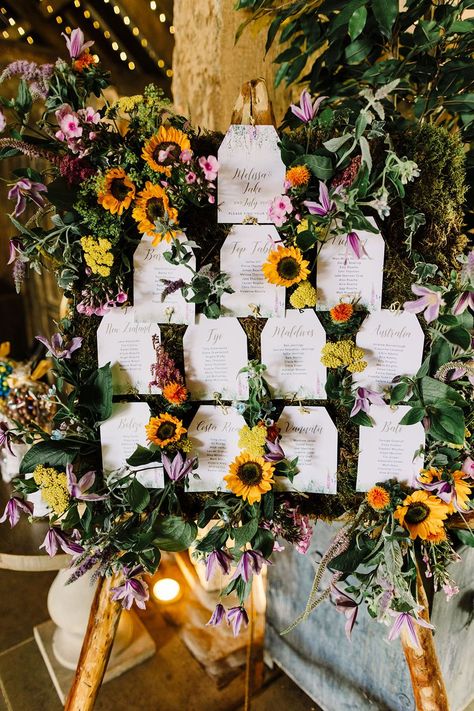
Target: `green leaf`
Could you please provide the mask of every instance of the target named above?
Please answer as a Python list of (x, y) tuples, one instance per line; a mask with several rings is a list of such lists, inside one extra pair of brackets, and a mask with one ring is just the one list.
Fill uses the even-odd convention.
[(425, 409), (421, 407), (412, 407), (403, 417), (400, 421), (399, 425), (410, 425), (415, 424), (421, 421), (424, 417), (426, 413)]
[(429, 432), (431, 436), (438, 440), (452, 444), (463, 445), (465, 438), (465, 420), (463, 410), (455, 405), (448, 408), (441, 408), (435, 409), (430, 412), (430, 427)]
[(264, 557), (267, 558), (272, 554), (275, 538), (273, 534), (269, 531), (265, 529), (258, 528), (256, 533), (252, 541), (252, 546), (253, 550), (257, 550), (261, 552)]
[(333, 176), (334, 171), (331, 160), (328, 156), (306, 154), (301, 157), (301, 161), (305, 163), (311, 172), (319, 179), (325, 181), (329, 179)]
[(352, 139), (352, 134), (345, 134), (328, 140), (323, 143), (323, 145), (327, 150), (331, 152), (335, 152), (351, 139)]
[(360, 564), (367, 560), (372, 552), (376, 545), (376, 541), (368, 540), (364, 540), (359, 548), (357, 545), (355, 539), (353, 539), (349, 549), (334, 558), (328, 566), (331, 570), (336, 570), (345, 573), (353, 573), (356, 571)]
[(23, 78), (19, 83), (17, 95), (15, 103), (17, 109), (19, 113), (24, 114), (28, 113), (30, 111), (32, 104), (32, 98), (30, 90), (26, 82)]
[(257, 531), (258, 527), (258, 518), (254, 518), (249, 521), (241, 526), (233, 528), (231, 536), (234, 540), (236, 549), (242, 547), (253, 538)]
[(386, 37), (390, 37), (394, 23), (398, 15), (398, 11), (399, 5), (398, 0), (372, 0), (372, 10), (373, 12), (380, 30)]
[(470, 547), (474, 547), (474, 535), (473, 531), (456, 529), (455, 534), (462, 544)]
[(71, 188), (63, 178), (58, 177), (47, 185), (48, 190), (47, 195), (49, 202), (61, 210), (71, 210), (76, 200), (76, 194), (75, 190)]
[(351, 40), (355, 40), (361, 33), (365, 26), (367, 18), (367, 10), (365, 6), (362, 6), (355, 10), (352, 15), (349, 21), (348, 28), (348, 32)]
[(467, 330), (460, 326), (455, 326), (457, 327), (452, 328), (442, 335), (451, 343), (455, 345), (460, 346), (464, 350), (469, 350), (471, 343), (471, 338), (470, 334)]
[(155, 461), (160, 462), (159, 452), (151, 450), (141, 445), (137, 445), (136, 449), (132, 454), (126, 461), (130, 466), (134, 467), (138, 467), (149, 464)]
[(178, 516), (171, 515), (157, 521), (154, 526), (155, 537), (152, 543), (161, 550), (173, 552), (177, 552), (185, 550), (190, 547), (196, 538), (197, 532), (197, 527), (195, 523)]
[(145, 510), (150, 501), (150, 494), (146, 487), (141, 484), (135, 477), (131, 482), (126, 493), (126, 498), (132, 510), (139, 513)]
[(407, 394), (410, 386), (406, 383), (399, 383), (391, 390), (390, 397), (390, 402), (392, 405), (396, 405), (404, 400)]
[(307, 230), (297, 233), (296, 240), (297, 245), (302, 251), (306, 251), (314, 247), (317, 241), (315, 236), (310, 230)]
[(421, 397), (425, 405), (435, 405), (442, 400), (449, 400), (461, 405), (464, 401), (461, 395), (451, 387), (433, 378), (426, 376), (421, 379), (420, 382)]
[(78, 394), (80, 406), (89, 410), (96, 418), (99, 423), (111, 417), (113, 392), (112, 381), (112, 376), (110, 364), (106, 364), (100, 368), (94, 370), (87, 380), (78, 390)]
[(361, 63), (368, 55), (372, 48), (372, 43), (366, 38), (359, 38), (352, 42), (345, 48), (344, 52), (346, 60), (349, 65), (353, 65)]
[(46, 466), (64, 468), (66, 464), (73, 462), (80, 450), (80, 444), (68, 444), (67, 440), (49, 440), (36, 443), (30, 448), (21, 461), (20, 470), (20, 474), (32, 473), (39, 463)]
[(354, 416), (349, 419), (355, 424), (360, 426), (371, 427), (373, 426), (373, 422), (369, 415), (361, 410)]

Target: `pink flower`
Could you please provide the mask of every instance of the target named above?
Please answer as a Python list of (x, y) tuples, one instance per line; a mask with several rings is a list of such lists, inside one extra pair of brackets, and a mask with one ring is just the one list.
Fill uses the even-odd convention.
[(336, 206), (334, 202), (330, 198), (328, 188), (324, 182), (320, 181), (319, 184), (319, 203), (315, 201), (304, 201), (303, 204), (307, 207), (310, 214), (314, 214), (320, 216), (325, 216), (334, 210)]
[(207, 626), (216, 626), (220, 625), (223, 620), (225, 619), (226, 611), (224, 607), (221, 603), (218, 603), (211, 617), (207, 623), (206, 622)]
[(74, 113), (68, 113), (61, 117), (60, 124), (60, 129), (62, 133), (66, 139), (74, 138), (78, 138), (82, 136), (83, 130), (80, 124), (78, 116)]
[(66, 464), (67, 486), (69, 493), (72, 497), (82, 501), (101, 501), (109, 497), (106, 495), (100, 495), (92, 493), (87, 493), (92, 486), (95, 484), (96, 474), (94, 471), (90, 471), (84, 474), (78, 481), (75, 475), (71, 464)]
[(0, 111), (0, 133), (4, 131), (6, 127), (7, 124), (5, 116), (3, 112), (4, 111)]
[(89, 106), (84, 109), (80, 109), (77, 113), (85, 122), (96, 124), (100, 123), (100, 113), (93, 108), (94, 107)]
[(181, 152), (179, 157), (180, 159), (183, 163), (189, 163), (191, 160), (193, 155), (193, 151), (190, 149), (186, 149)]
[(415, 294), (421, 298), (411, 301), (404, 302), (404, 310), (410, 313), (415, 313), (417, 314), (423, 311), (426, 322), (429, 323), (438, 318), (439, 314), (440, 308), (444, 303), (440, 292), (432, 290), (422, 285), (414, 284), (411, 288), (414, 294)]
[(123, 291), (121, 291), (115, 296), (116, 303), (121, 304), (125, 303), (126, 302), (128, 298), (128, 294)]
[(211, 194), (209, 194), (208, 197), (208, 202), (211, 204), (215, 204), (215, 196)]
[(194, 172), (190, 171), (185, 175), (185, 182), (189, 185), (190, 185), (196, 182), (197, 178), (196, 174)]
[(457, 299), (453, 307), (453, 313), (456, 317), (461, 314), (468, 308), (474, 311), (474, 291), (463, 291)]
[(19, 521), (21, 512), (31, 515), (33, 514), (33, 504), (24, 500), (14, 495), (7, 503), (3, 514), (0, 520), (0, 524), (8, 520), (12, 529)]
[(444, 592), (446, 596), (446, 600), (449, 602), (453, 596), (457, 595), (459, 592), (459, 587), (456, 586), (449, 583), (445, 583), (442, 587), (443, 591)]
[(47, 192), (47, 187), (42, 183), (32, 181), (28, 178), (20, 178), (11, 188), (8, 193), (8, 198), (16, 201), (14, 212), (14, 216), (17, 217), (23, 213), (26, 207), (27, 197), (39, 207), (43, 207), (45, 204), (45, 198), (39, 193)]
[(300, 95), (300, 102), (299, 107), (292, 103), (290, 106), (292, 113), (304, 123), (309, 123), (318, 112), (321, 102), (328, 97), (326, 96), (319, 97), (313, 102), (309, 93), (305, 88)]
[(217, 159), (212, 155), (207, 157), (203, 157), (205, 156), (199, 158), (198, 162), (204, 173), (205, 179), (210, 181), (214, 181), (216, 179), (219, 166)]
[(71, 59), (76, 59), (82, 55), (85, 51), (95, 43), (92, 41), (84, 42), (84, 34), (81, 29), (77, 28), (72, 31), (70, 36), (68, 36), (64, 33), (61, 33), (65, 39), (67, 48), (69, 52)]
[(273, 199), (268, 211), (268, 218), (277, 226), (281, 226), (287, 221), (287, 215), (293, 211), (293, 206), (289, 197), (285, 195), (281, 195)]
[(387, 640), (392, 641), (400, 635), (402, 631), (406, 632), (411, 644), (414, 648), (419, 649), (420, 645), (415, 628), (415, 624), (431, 630), (435, 627), (423, 619), (412, 615), (407, 612), (397, 612), (393, 610), (389, 610), (390, 614), (396, 617)]
[(464, 461), (462, 468), (462, 471), (466, 474), (471, 478), (474, 479), (474, 460), (470, 457), (468, 456)]
[[(347, 251), (351, 249), (353, 254), (357, 259), (361, 259), (363, 255), (364, 256), (368, 256), (364, 246), (356, 232), (351, 232), (347, 234)], [(347, 259), (347, 252), (346, 256)]]

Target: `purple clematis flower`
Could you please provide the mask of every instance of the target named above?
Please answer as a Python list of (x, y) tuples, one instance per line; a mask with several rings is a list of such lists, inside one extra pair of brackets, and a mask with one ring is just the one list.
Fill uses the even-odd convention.
[(23, 244), (20, 239), (16, 238), (11, 238), (9, 244), (9, 259), (7, 264), (12, 264), (16, 259), (22, 255), (23, 249)]
[(304, 201), (303, 204), (307, 207), (310, 214), (314, 214), (322, 217), (327, 215), (335, 209), (336, 205), (330, 198), (328, 188), (324, 182), (320, 181), (319, 184), (319, 202), (313, 201)]
[(345, 615), (346, 619), (345, 628), (345, 632), (348, 640), (351, 640), (351, 634), (357, 618), (358, 612), (358, 605), (352, 598), (341, 591), (334, 585), (331, 588), (331, 597), (335, 605), (337, 611)]
[(149, 596), (148, 585), (141, 577), (143, 569), (140, 565), (133, 569), (124, 568), (124, 571), (127, 576), (125, 582), (121, 585), (111, 589), (113, 601), (120, 601), (123, 608), (129, 610), (134, 603), (141, 609), (145, 609)]
[(232, 581), (240, 576), (246, 584), (251, 578), (254, 573), (258, 575), (261, 571), (264, 564), (271, 565), (273, 564), (262, 556), (263, 555), (258, 551), (248, 550), (243, 553), (234, 573)]
[(191, 471), (197, 458), (190, 459), (184, 458), (181, 452), (177, 452), (172, 461), (164, 452), (162, 455), (162, 461), (164, 470), (173, 482), (177, 482), (183, 480)]
[(471, 368), (459, 366), (455, 368), (451, 371), (447, 380), (452, 381), (457, 380), (467, 375), (469, 381), (474, 387), (474, 376), (472, 373), (472, 361), (471, 364)]
[(429, 323), (438, 318), (440, 309), (444, 302), (441, 295), (438, 291), (434, 291), (424, 286), (416, 284), (412, 284), (411, 288), (414, 294), (421, 297), (415, 300), (405, 302), (404, 307), (405, 311), (418, 314), (423, 311), (426, 322)]
[(461, 271), (461, 278), (467, 283), (473, 283), (474, 279), (474, 249), (472, 249), (467, 256), (466, 260), (463, 265)]
[(207, 623), (207, 626), (216, 626), (220, 625), (224, 618), (225, 620), (226, 611), (224, 607), (221, 603), (218, 603), (211, 617)]
[(205, 578), (208, 582), (213, 573), (216, 565), (221, 568), (222, 571), (226, 576), (229, 572), (232, 564), (234, 560), (232, 555), (230, 555), (225, 549), (216, 549), (210, 553), (206, 560), (206, 569)]
[(355, 401), (350, 414), (350, 418), (354, 416), (360, 411), (369, 414), (370, 405), (385, 405), (385, 403), (382, 394), (366, 388), (358, 387), (355, 393)]
[[(361, 240), (356, 232), (353, 231), (347, 234), (347, 251), (352, 249), (352, 252), (357, 259), (361, 259), (363, 255), (368, 257), (367, 252)], [(346, 260), (347, 258), (347, 252), (346, 253)]]
[(3, 515), (0, 519), (0, 523), (4, 522), (8, 519), (11, 529), (18, 524), (22, 512), (32, 516), (33, 512), (33, 504), (20, 498), (20, 497), (13, 496), (9, 500), (6, 505)]
[(413, 616), (406, 612), (398, 612), (392, 610), (388, 611), (396, 618), (388, 636), (389, 642), (399, 637), (403, 630), (407, 633), (411, 643), (417, 649), (421, 648), (419, 642), (414, 625), (416, 624), (427, 629), (434, 629), (434, 626), (422, 619)]
[(84, 42), (84, 32), (79, 28), (75, 28), (68, 37), (65, 33), (61, 33), (65, 39), (67, 48), (69, 52), (71, 59), (75, 60), (83, 54), (85, 50), (92, 46), (95, 43), (92, 41)]
[(468, 308), (474, 312), (474, 292), (470, 291), (466, 291), (460, 294), (453, 307), (453, 313), (456, 317), (461, 314)]
[(84, 474), (79, 481), (77, 479), (75, 475), (71, 464), (66, 464), (67, 487), (70, 494), (73, 498), (83, 501), (98, 501), (107, 499), (108, 495), (89, 494), (85, 493), (93, 486), (97, 474), (93, 471), (90, 471)]
[(328, 97), (326, 96), (320, 96), (313, 101), (309, 92), (305, 89), (301, 92), (299, 106), (292, 104), (290, 106), (292, 113), (304, 123), (309, 123), (318, 112), (321, 102)]
[(233, 633), (234, 637), (238, 636), (241, 628), (242, 624), (247, 628), (249, 620), (247, 612), (243, 606), (238, 606), (229, 609), (227, 613), (227, 619), (228, 623), (232, 625)]
[(265, 461), (274, 462), (278, 462), (283, 460), (286, 456), (280, 444), (278, 438), (274, 443), (267, 439), (266, 441), (266, 445), (268, 452), (264, 454)]
[(68, 346), (64, 345), (63, 337), (60, 333), (55, 333), (49, 342), (44, 336), (36, 336), (36, 340), (40, 341), (48, 350), (47, 355), (51, 355), (58, 359), (70, 359), (73, 352), (81, 347), (83, 339), (82, 337), (73, 337)]
[(50, 557), (52, 557), (56, 555), (59, 549), (61, 549), (66, 553), (75, 555), (82, 554), (84, 551), (83, 547), (69, 537), (68, 537), (58, 528), (53, 527), (48, 530), (48, 532), (40, 548), (44, 548)]
[(12, 200), (16, 200), (15, 208), (13, 213), (14, 217), (20, 216), (26, 208), (27, 198), (31, 199), (38, 207), (43, 207), (45, 203), (45, 198), (40, 194), (43, 192), (47, 192), (47, 187), (42, 183), (32, 181), (27, 178), (20, 178), (11, 188), (8, 193), (8, 198)]
[(4, 447), (11, 453), (9, 454), (15, 455), (11, 447), (11, 432), (9, 427), (6, 421), (0, 421), (0, 451)]

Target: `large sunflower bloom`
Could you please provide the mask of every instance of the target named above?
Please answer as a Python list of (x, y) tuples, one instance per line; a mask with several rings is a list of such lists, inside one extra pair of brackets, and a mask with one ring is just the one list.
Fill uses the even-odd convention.
[(304, 260), (300, 249), (296, 247), (285, 247), (281, 245), (276, 249), (270, 252), (265, 263), (262, 265), (262, 270), (266, 279), (270, 283), (282, 286), (289, 287), (306, 279), (309, 274), (308, 261)]
[(272, 477), (274, 469), (273, 465), (265, 460), (260, 456), (254, 456), (248, 452), (244, 452), (236, 458), (229, 468), (229, 474), (223, 478), (227, 483), (227, 488), (235, 494), (252, 504), (261, 500), (261, 496), (270, 490), (274, 481)]
[(160, 447), (165, 447), (180, 440), (187, 431), (183, 425), (182, 421), (168, 413), (163, 413), (155, 417), (151, 417), (148, 424), (145, 427), (147, 438), (150, 442)]
[(169, 242), (176, 233), (171, 227), (172, 224), (177, 224), (178, 211), (174, 208), (170, 207), (169, 199), (164, 189), (158, 185), (154, 185), (149, 181), (147, 181), (143, 190), (139, 192), (135, 204), (132, 214), (137, 223), (139, 232), (153, 236), (153, 246), (155, 246), (163, 239)]
[(191, 145), (188, 136), (178, 129), (172, 127), (166, 128), (162, 125), (159, 130), (144, 146), (142, 152), (142, 157), (153, 170), (163, 173), (168, 176), (171, 174), (171, 169), (170, 164), (177, 160), (182, 151), (190, 149)]
[(409, 531), (412, 540), (418, 537), (424, 540), (428, 540), (432, 537), (436, 537), (444, 528), (444, 520), (448, 515), (450, 511), (450, 507), (435, 496), (431, 495), (426, 491), (418, 490), (405, 498), (402, 505), (397, 507), (393, 515), (399, 523)]
[(111, 168), (106, 174), (103, 188), (98, 195), (98, 203), (105, 209), (114, 214), (122, 215), (123, 211), (129, 207), (135, 196), (135, 185), (121, 167)]

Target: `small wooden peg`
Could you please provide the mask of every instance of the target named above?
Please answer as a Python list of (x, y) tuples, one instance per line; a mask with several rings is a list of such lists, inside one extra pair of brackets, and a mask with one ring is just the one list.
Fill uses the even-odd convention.
[(243, 84), (239, 95), (235, 104), (231, 119), (231, 124), (271, 125), (275, 125), (275, 119), (271, 102), (269, 98), (266, 82), (263, 78), (258, 78), (247, 82)]

